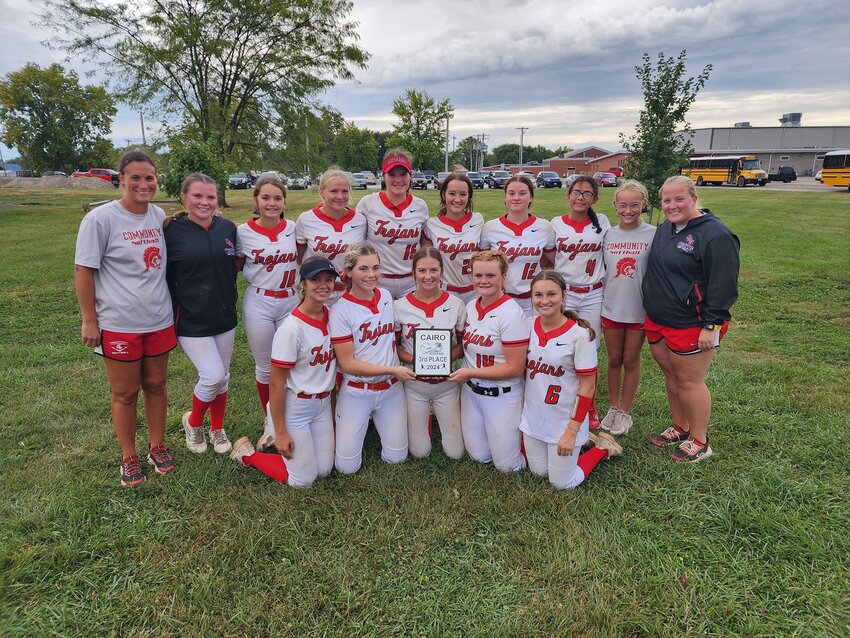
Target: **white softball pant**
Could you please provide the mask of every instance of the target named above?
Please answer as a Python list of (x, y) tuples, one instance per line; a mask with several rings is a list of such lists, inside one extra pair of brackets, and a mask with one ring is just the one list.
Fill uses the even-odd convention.
[(558, 456), (557, 451), (557, 444), (546, 443), (523, 432), (523, 440), (529, 468), (533, 474), (543, 477), (548, 477), (551, 484), (558, 489), (567, 489), (577, 487), (585, 480), (585, 476), (581, 468), (577, 464), (581, 449), (582, 442), (577, 439), (572, 455), (568, 456)]
[[(323, 399), (311, 399), (299, 398), (293, 390), (287, 388), (285, 414), (287, 430), (294, 441), (293, 459), (284, 459), (289, 476), (287, 484), (294, 487), (310, 487), (318, 476), (327, 476), (333, 467), (334, 457), (334, 431), (330, 396)], [(270, 411), (267, 420), (273, 435), (274, 427)]]
[(398, 299), (415, 290), (415, 282), (412, 274), (402, 277), (389, 277), (385, 276), (380, 279), (379, 287), (386, 289), (392, 296), (394, 300)]
[(566, 309), (575, 311), (579, 317), (588, 321), (595, 332), (595, 345), (598, 350), (602, 333), (601, 316), (603, 300), (603, 287), (586, 293), (578, 293), (568, 290), (566, 300)]
[(526, 462), (520, 451), (520, 436), (519, 425), (521, 417), (524, 387), (522, 383), (517, 383), (511, 387), (511, 392), (494, 397), (484, 396), (474, 393), (468, 385), (464, 385), (461, 391), (461, 414), (462, 434), (466, 449), (471, 458), (482, 463), (492, 462), (496, 468), (503, 472), (515, 472), (526, 468)]
[(428, 429), (431, 406), (439, 424), (443, 449), (446, 455), (458, 461), (463, 457), (464, 447), (460, 415), (460, 389), (458, 384), (450, 381), (434, 384), (415, 380), (404, 383), (407, 408), (407, 423), (410, 454), (417, 458), (427, 457), (431, 450), (431, 439)]
[(199, 375), (199, 379), (194, 388), (194, 393), (197, 398), (207, 403), (212, 402), (218, 395), (227, 391), (229, 384), (229, 370), (235, 339), (235, 329), (227, 332), (207, 337), (194, 337), (178, 336), (178, 340), (183, 350), (196, 369)]
[(373, 421), (380, 438), (382, 448), (381, 456), (384, 461), (390, 463), (401, 463), (407, 459), (408, 450), (407, 412), (403, 384), (398, 382), (385, 390), (373, 390), (354, 388), (344, 381), (338, 395), (336, 405), (336, 438), (335, 467), (341, 474), (352, 474), (359, 470), (362, 464), (362, 451), (370, 417)]
[(270, 379), (271, 357), (271, 352), (274, 334), (285, 318), (290, 315), (300, 302), (300, 298), (294, 290), (291, 296), (283, 298), (266, 297), (262, 290), (251, 285), (247, 287), (243, 301), (243, 322), (246, 335), (255, 363), (255, 377), (258, 382), (268, 384)]

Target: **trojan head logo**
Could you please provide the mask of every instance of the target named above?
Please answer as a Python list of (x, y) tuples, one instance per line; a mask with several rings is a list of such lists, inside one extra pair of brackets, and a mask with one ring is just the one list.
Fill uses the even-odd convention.
[(146, 248), (143, 254), (143, 258), (145, 266), (144, 272), (147, 272), (152, 269), (160, 269), (162, 264), (162, 260), (159, 247), (153, 246)]
[(110, 346), (114, 355), (123, 355), (128, 353), (129, 345), (128, 341), (119, 340), (109, 342), (109, 346)]
[(636, 268), (636, 259), (633, 257), (624, 257), (617, 262), (615, 279), (617, 277), (623, 276), (634, 279)]

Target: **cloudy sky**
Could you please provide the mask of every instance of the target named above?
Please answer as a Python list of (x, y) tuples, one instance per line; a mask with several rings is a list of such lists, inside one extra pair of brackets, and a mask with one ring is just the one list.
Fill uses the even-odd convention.
[[(408, 88), (424, 89), (437, 99), (450, 98), (456, 109), (450, 132), (459, 140), (468, 135), (487, 133), (489, 146), (520, 141), (516, 127), (526, 126), (525, 144), (619, 147), (618, 132), (631, 133), (643, 101), (634, 70), (645, 50), (654, 58), (659, 50), (674, 57), (683, 48), (688, 50), (688, 75), (695, 75), (709, 62), (714, 67), (709, 80), (690, 112), (692, 127), (729, 126), (738, 121), (749, 121), (755, 126), (775, 126), (784, 112), (803, 112), (803, 125), (850, 125), (850, 0), (745, 2), (741, 0), (499, 0), (476, 2), (468, 0), (354, 0), (353, 20), (359, 22), (360, 43), (372, 56), (368, 70), (357, 72), (357, 82), (338, 85), (323, 97), (356, 125), (384, 131), (393, 125), (392, 102)], [(29, 26), (41, 0), (0, 0), (0, 77), (30, 61), (45, 65), (63, 57), (46, 49), (39, 42), (49, 35)], [(123, 108), (114, 122), (113, 137), (117, 144), (140, 141), (138, 115)], [(153, 116), (146, 116), (151, 130), (156, 128)], [(0, 146), (5, 157), (10, 150)]]

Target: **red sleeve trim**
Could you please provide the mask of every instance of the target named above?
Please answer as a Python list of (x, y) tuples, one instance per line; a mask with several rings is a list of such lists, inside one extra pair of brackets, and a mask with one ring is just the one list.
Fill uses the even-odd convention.
[(587, 376), (592, 375), (597, 373), (598, 367), (593, 367), (595, 368), (587, 369), (577, 369), (575, 370), (575, 374), (582, 376)]
[(337, 337), (332, 337), (331, 339), (331, 343), (333, 344), (349, 342), (349, 341), (353, 342), (353, 335), (345, 335), (347, 336)]
[(511, 346), (527, 345), (530, 343), (530, 339), (522, 339), (524, 340), (510, 341), (502, 341), (502, 345), (504, 346), (513, 347)]
[(271, 363), (276, 367), (284, 369), (293, 369), (297, 363), (295, 362), (284, 361), (273, 359), (271, 359)]

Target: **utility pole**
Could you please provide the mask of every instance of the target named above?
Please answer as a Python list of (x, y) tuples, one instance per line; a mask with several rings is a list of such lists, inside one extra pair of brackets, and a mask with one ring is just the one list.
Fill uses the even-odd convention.
[(446, 130), (445, 153), (445, 158), (444, 171), (448, 172), (449, 143), (449, 117), (447, 114), (446, 119)]
[(142, 136), (142, 140), (143, 146), (147, 146), (146, 142), (145, 129), (143, 115), (144, 114), (140, 111), (139, 113), (140, 117), (141, 130)]
[(519, 158), (519, 162), (520, 168), (522, 168), (523, 162), (523, 155), (524, 133), (527, 129), (528, 131), (528, 127), (516, 127), (517, 130), (520, 130), (520, 137)]

